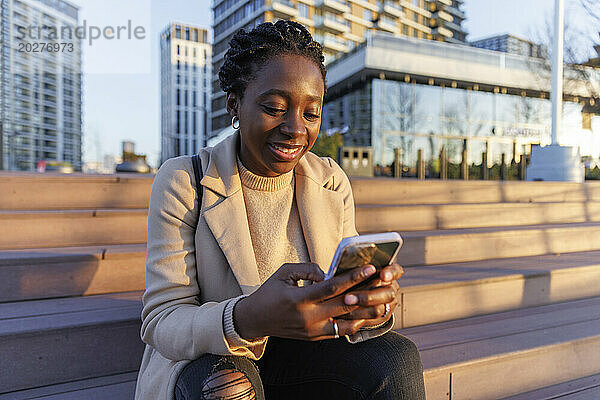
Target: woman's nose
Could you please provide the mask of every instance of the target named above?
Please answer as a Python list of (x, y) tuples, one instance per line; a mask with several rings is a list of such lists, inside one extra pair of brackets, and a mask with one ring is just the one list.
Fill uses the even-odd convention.
[(301, 113), (295, 112), (288, 112), (287, 117), (283, 123), (280, 128), (281, 132), (291, 137), (295, 137), (306, 134), (306, 127), (303, 119)]

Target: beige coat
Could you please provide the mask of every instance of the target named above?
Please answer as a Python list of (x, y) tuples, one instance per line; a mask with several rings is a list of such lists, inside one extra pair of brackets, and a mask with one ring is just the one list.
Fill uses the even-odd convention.
[[(202, 212), (197, 227), (198, 210), (191, 156), (184, 156), (166, 160), (157, 173), (151, 190), (148, 223), (146, 291), (143, 300), (141, 337), (146, 344), (136, 387), (136, 399), (173, 399), (175, 381), (185, 365), (205, 353), (246, 356), (257, 361), (263, 354), (266, 343), (252, 347), (230, 347), (224, 336), (222, 319), (224, 308), (230, 299), (250, 294), (261, 285), (252, 246), (236, 161), (237, 133), (217, 145), (200, 151), (204, 175), (200, 182), (204, 189), (202, 199)], [(344, 237), (356, 235), (354, 220), (354, 203), (348, 178), (333, 160), (306, 153), (295, 168), (297, 206), (310, 258), (326, 272), (338, 243)]]

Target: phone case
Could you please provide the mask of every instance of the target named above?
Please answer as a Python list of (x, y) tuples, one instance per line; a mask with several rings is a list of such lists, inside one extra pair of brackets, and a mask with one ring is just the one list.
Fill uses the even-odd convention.
[(329, 269), (324, 279), (329, 279), (337, 274), (336, 273), (368, 264), (372, 264), (379, 270), (394, 261), (403, 242), (401, 236), (396, 232), (385, 232), (387, 233), (370, 234), (351, 237), (343, 239), (338, 246)]

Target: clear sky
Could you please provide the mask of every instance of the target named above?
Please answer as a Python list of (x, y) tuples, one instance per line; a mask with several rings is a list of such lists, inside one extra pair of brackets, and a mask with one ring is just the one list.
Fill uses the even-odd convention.
[[(131, 47), (117, 45), (113, 42), (105, 46), (97, 45), (84, 47), (83, 113), (83, 155), (84, 161), (101, 160), (105, 154), (121, 154), (120, 144), (122, 140), (133, 140), (136, 144), (136, 152), (146, 154), (151, 165), (156, 167), (160, 149), (160, 89), (159, 66), (159, 34), (172, 20), (210, 28), (211, 22), (210, 0), (117, 0), (70, 0), (81, 7), (80, 22), (84, 19), (105, 25), (120, 24), (129, 19), (141, 25), (149, 26), (147, 45), (149, 51), (133, 52)], [(465, 0), (464, 7), (467, 17), (465, 24), (470, 40), (501, 33), (510, 33), (534, 40), (548, 36), (544, 35), (546, 23), (552, 20), (553, 0)], [(579, 30), (584, 30), (586, 36), (597, 35), (592, 28), (582, 23), (583, 18), (574, 5), (577, 0), (567, 0), (567, 10)], [(143, 47), (142, 42), (138, 42), (135, 51)], [(127, 70), (126, 74), (115, 73), (120, 69)]]

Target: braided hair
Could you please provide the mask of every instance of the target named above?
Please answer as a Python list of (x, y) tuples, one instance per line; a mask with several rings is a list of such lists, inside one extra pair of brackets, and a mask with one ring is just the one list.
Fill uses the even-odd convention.
[(242, 29), (236, 32), (229, 43), (230, 47), (224, 56), (224, 62), (219, 71), (220, 88), (227, 93), (234, 93), (241, 99), (249, 82), (254, 79), (259, 69), (269, 60), (274, 57), (284, 55), (298, 55), (303, 56), (314, 62), (319, 67), (324, 83), (324, 87), (326, 91), (325, 80), (326, 72), (322, 50), (322, 46), (314, 40), (308, 30), (302, 25), (294, 21), (284, 20), (279, 20), (275, 24), (268, 22), (260, 24), (249, 32)]

